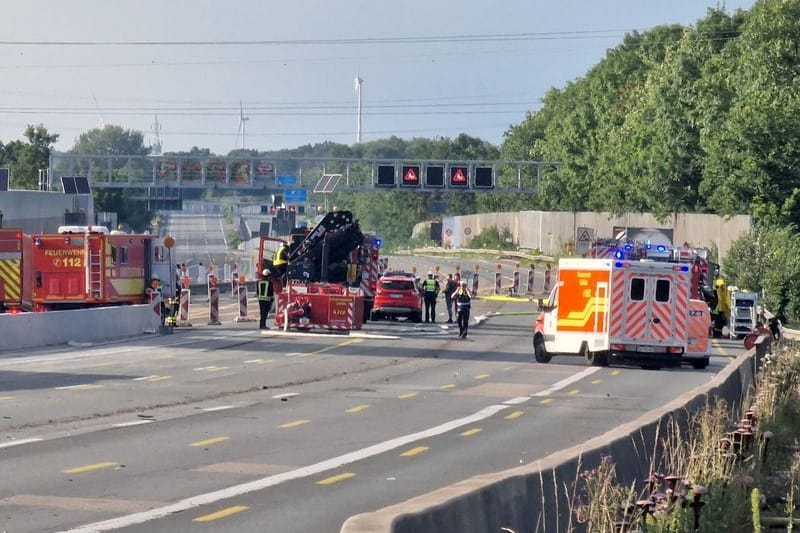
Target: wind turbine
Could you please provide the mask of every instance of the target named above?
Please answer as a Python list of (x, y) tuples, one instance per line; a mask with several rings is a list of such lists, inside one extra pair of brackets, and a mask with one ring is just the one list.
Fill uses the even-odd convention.
[(243, 108), (241, 99), (240, 101), (240, 108), (239, 123), (239, 127), (237, 133), (237, 139), (240, 133), (241, 134), (242, 144), (241, 148), (245, 150), (245, 131), (246, 123), (250, 118), (243, 115)]
[(152, 145), (152, 149), (153, 155), (161, 155), (162, 147), (162, 143), (160, 137), (160, 131), (162, 130), (162, 126), (159, 122), (157, 114), (156, 113), (154, 124), (151, 124), (151, 130), (154, 134), (154, 141)]
[(357, 126), (356, 145), (361, 143), (362, 136), (361, 132), (362, 128), (362, 86), (363, 80), (358, 73), (354, 81), (355, 89), (357, 96)]
[(98, 124), (99, 129), (103, 129), (105, 128), (105, 124), (103, 116), (100, 110), (99, 104), (96, 97), (94, 93), (92, 91), (92, 97), (98, 112), (99, 120), (99, 126)]

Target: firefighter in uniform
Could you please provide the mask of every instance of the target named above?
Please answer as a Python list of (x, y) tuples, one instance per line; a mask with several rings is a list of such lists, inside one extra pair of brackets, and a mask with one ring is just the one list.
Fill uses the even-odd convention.
[(422, 283), (425, 307), (425, 323), (431, 322), (435, 324), (435, 314), (436, 302), (440, 289), (439, 281), (435, 279), (433, 271), (428, 271), (428, 278)]
[(256, 290), (260, 314), (259, 329), (269, 329), (266, 324), (268, 314), (272, 306), (274, 295), (274, 289), (269, 278), (271, 272), (267, 269), (262, 270), (262, 278), (257, 283)]
[(718, 332), (721, 336), (723, 327), (728, 326), (730, 320), (731, 306), (730, 295), (727, 289), (725, 281), (721, 278), (718, 278), (715, 282), (715, 288), (717, 304), (716, 305), (712, 312), (714, 329), (715, 334)]
[(466, 340), (471, 307), (471, 294), (466, 281), (462, 281), (461, 285), (455, 292), (453, 296), (456, 305), (457, 313), (457, 321), (459, 328), (459, 337)]
[(279, 278), (283, 278), (287, 268), (288, 263), (289, 247), (288, 243), (286, 241), (282, 241), (281, 245), (276, 251), (274, 259), (272, 263), (274, 268), (277, 273)]

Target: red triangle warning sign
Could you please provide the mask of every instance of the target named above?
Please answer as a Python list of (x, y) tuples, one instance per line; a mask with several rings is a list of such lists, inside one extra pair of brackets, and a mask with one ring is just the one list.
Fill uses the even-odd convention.
[(592, 238), (588, 230), (584, 229), (583, 229), (578, 238), (578, 241), (583, 242), (588, 242), (592, 240)]
[(406, 183), (417, 183), (418, 181), (418, 177), (414, 169), (415, 168), (409, 168), (405, 174), (403, 178)]
[(466, 181), (466, 177), (462, 169), (458, 168), (453, 175), (452, 180), (453, 183), (465, 183)]

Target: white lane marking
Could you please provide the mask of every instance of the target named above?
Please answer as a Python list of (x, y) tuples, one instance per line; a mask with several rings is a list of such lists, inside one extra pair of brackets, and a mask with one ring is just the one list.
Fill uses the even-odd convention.
[(224, 405), (222, 406), (217, 406), (213, 407), (203, 408), (203, 411), (210, 412), (225, 410), (232, 409), (236, 407), (237, 406), (231, 405)]
[(66, 386), (54, 387), (55, 390), (80, 390), (103, 387), (102, 385), (96, 384), (77, 384), (79, 385)]
[(532, 398), (529, 396), (519, 396), (521, 397), (516, 397), (503, 402), (503, 404), (508, 405), (514, 405), (524, 403), (530, 400)]
[(41, 438), (30, 438), (26, 439), (14, 440), (8, 442), (0, 443), (0, 449), (12, 447), (31, 443), (38, 442), (44, 440)]
[(272, 396), (272, 399), (281, 399), (293, 397), (299, 395), (299, 393), (295, 392), (291, 393), (288, 393), (280, 394)]
[(553, 393), (566, 387), (573, 383), (578, 381), (600, 370), (600, 367), (590, 367), (582, 371), (556, 383), (547, 389), (538, 392), (532, 395), (532, 397), (537, 397), (548, 396)]
[(155, 420), (138, 420), (136, 421), (127, 422), (121, 423), (117, 423), (112, 426), (116, 427), (129, 427), (151, 423)]
[(136, 378), (133, 378), (133, 381), (143, 381), (151, 379), (161, 377), (158, 375), (151, 375), (149, 376), (144, 376)]
[(509, 407), (504, 405), (491, 405), (471, 415), (458, 419), (415, 433), (403, 436), (294, 470), (188, 498), (169, 505), (65, 530), (59, 533), (92, 533), (117, 529), (132, 526), (165, 517), (170, 515), (281, 484), (293, 480), (311, 476), (390, 451), (420, 440), (433, 437), (488, 418)]

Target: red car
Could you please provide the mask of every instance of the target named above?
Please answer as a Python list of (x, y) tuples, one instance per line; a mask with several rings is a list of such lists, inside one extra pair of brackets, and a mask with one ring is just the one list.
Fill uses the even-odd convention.
[(383, 319), (392, 319), (405, 316), (410, 321), (419, 323), (422, 319), (423, 297), (412, 275), (401, 273), (390, 273), (382, 276), (378, 281), (375, 293), (373, 306), (370, 317), (372, 321)]

